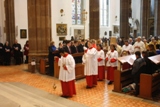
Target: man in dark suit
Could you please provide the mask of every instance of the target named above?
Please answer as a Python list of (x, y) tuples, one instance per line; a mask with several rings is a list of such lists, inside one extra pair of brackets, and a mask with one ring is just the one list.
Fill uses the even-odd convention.
[(79, 43), (78, 47), (77, 45), (78, 51), (79, 53), (84, 52), (84, 49), (83, 48), (85, 44), (85, 40), (84, 39), (80, 41), (78, 41)]
[(16, 39), (15, 42), (12, 47), (14, 55), (15, 61), (16, 61), (16, 65), (22, 64), (21, 63), (21, 54), (20, 49), (21, 51), (21, 46)]
[(4, 44), (0, 43), (0, 64), (3, 64), (4, 50), (3, 45)]
[(71, 45), (71, 41), (67, 40), (66, 40), (66, 46), (64, 46), (64, 49), (68, 52), (66, 53), (72, 54)]
[(73, 47), (72, 45), (71, 48), (72, 54), (77, 53), (78, 53), (78, 46), (77, 48), (78, 44), (78, 41), (74, 41)]

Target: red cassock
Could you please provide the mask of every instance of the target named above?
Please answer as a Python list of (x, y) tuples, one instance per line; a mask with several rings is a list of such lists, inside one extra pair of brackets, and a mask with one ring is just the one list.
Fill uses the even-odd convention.
[(118, 52), (114, 50), (115, 51), (111, 51), (107, 52), (106, 56), (107, 66), (106, 64), (107, 68), (107, 79), (111, 81), (114, 81), (114, 72), (117, 68), (117, 64)]
[(107, 79), (111, 81), (114, 81), (114, 71), (118, 68), (116, 67), (107, 67)]
[(105, 67), (103, 66), (98, 66), (98, 79), (101, 80), (105, 79)]
[(74, 95), (76, 95), (75, 82), (74, 80), (66, 82), (61, 81), (62, 93), (64, 94), (61, 96), (65, 96), (72, 97)]

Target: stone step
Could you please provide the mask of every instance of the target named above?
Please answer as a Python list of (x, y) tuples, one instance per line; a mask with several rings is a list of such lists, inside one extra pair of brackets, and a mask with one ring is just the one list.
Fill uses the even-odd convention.
[[(11, 96), (13, 97), (18, 100), (15, 100), (15, 102), (19, 104), (23, 107), (53, 107), (53, 104), (56, 107), (66, 107), (66, 106), (59, 103), (54, 102), (45, 98), (39, 96), (35, 94), (28, 91), (22, 89), (11, 84), (7, 83), (2, 83), (4, 84), (0, 84), (1, 89), (5, 90), (8, 93), (7, 96), (13, 95)], [(26, 106), (21, 104), (21, 103), (25, 104), (29, 104), (27, 105)], [(6, 94), (5, 91), (4, 93)]]
[[(12, 91), (12, 92), (17, 94), (23, 98), (23, 97), (26, 98), (27, 101), (30, 101), (31, 99), (32, 104), (34, 104), (34, 107), (41, 107), (41, 106), (35, 105), (35, 103), (38, 104), (47, 105), (48, 103), (48, 106), (42, 106), (43, 107), (50, 107), (51, 104), (52, 106), (53, 107), (88, 107), (86, 106), (73, 101), (66, 99), (56, 95), (51, 94), (45, 91), (35, 88), (31, 86), (28, 86), (28, 85), (17, 82), (12, 82), (10, 83), (0, 83), (1, 84), (3, 84), (7, 89), (9, 91)], [(9, 89), (7, 88), (11, 88), (12, 89)], [(19, 90), (17, 91), (15, 91), (15, 90)], [(2, 87), (1, 85), (0, 87)], [(14, 90), (13, 92), (13, 90), (14, 88)], [(30, 107), (29, 105), (28, 107)]]
[(15, 86), (19, 87), (32, 93), (34, 93), (38, 95), (39, 96), (44, 97), (49, 100), (54, 101), (61, 104), (65, 105), (67, 107), (88, 107), (85, 105), (81, 104), (74, 101), (69, 100), (56, 95), (51, 94), (47, 92), (31, 86), (24, 84), (16, 82), (12, 82), (14, 83), (9, 83)]

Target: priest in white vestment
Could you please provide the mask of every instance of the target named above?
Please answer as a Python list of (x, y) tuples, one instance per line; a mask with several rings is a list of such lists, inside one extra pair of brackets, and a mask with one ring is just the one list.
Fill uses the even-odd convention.
[(60, 82), (61, 80), (62, 94), (63, 92), (62, 97), (71, 97), (76, 94), (75, 83), (75, 62), (73, 56), (67, 53), (67, 50), (63, 49), (60, 49), (59, 51), (61, 55), (61, 58), (59, 58), (58, 65), (60, 66), (59, 77)]
[(134, 52), (139, 51), (141, 52), (146, 50), (145, 47), (144, 43), (141, 41), (141, 37), (138, 37), (136, 42), (135, 42), (133, 46), (134, 48)]
[(91, 88), (96, 85), (97, 85), (97, 81), (98, 69), (97, 54), (97, 50), (96, 49), (92, 47), (92, 41), (88, 41), (88, 49), (85, 49), (85, 52), (82, 58), (82, 59), (84, 66), (84, 75), (86, 76), (86, 80), (87, 84), (86, 88)]

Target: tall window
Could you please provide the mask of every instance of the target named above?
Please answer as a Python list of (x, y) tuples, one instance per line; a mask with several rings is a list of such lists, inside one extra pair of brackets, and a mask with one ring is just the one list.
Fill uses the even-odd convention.
[(100, 25), (103, 26), (109, 26), (109, 0), (99, 0), (100, 2)]
[(83, 0), (72, 0), (72, 24), (75, 25), (81, 25), (82, 23), (82, 18), (83, 4)]

